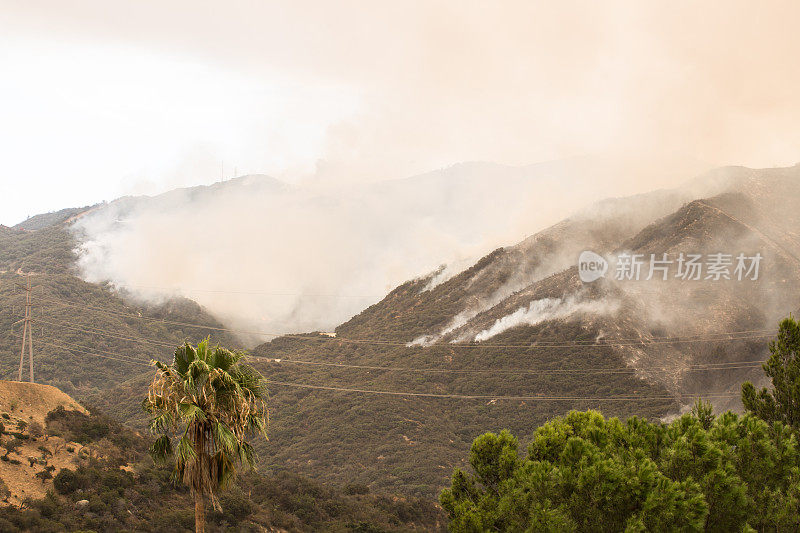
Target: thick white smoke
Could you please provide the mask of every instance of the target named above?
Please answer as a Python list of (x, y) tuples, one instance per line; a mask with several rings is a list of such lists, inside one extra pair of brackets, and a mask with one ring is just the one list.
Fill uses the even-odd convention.
[(480, 332), (473, 339), (478, 342), (487, 340), (511, 328), (522, 325), (535, 325), (544, 321), (565, 318), (578, 313), (599, 314), (614, 313), (619, 307), (619, 301), (615, 300), (606, 301), (602, 300), (582, 300), (577, 296), (571, 296), (566, 299), (556, 298), (546, 298), (531, 301), (528, 307), (521, 307), (514, 312), (499, 319), (489, 328)]
[[(79, 266), (85, 278), (92, 282), (109, 281), (144, 301), (155, 301), (174, 294), (194, 299), (227, 324), (242, 330), (277, 333), (330, 329), (375, 302), (400, 283), (433, 271), (441, 264), (457, 265), (442, 272), (437, 283), (498, 246), (512, 244), (603, 195), (631, 192), (616, 176), (640, 176), (644, 173), (622, 173), (620, 164), (582, 159), (522, 167), (510, 167), (483, 163), (463, 164), (412, 178), (349, 186), (316, 183), (288, 185), (265, 176), (250, 176), (206, 187), (178, 190), (153, 198), (123, 198), (86, 215), (73, 226), (79, 241)], [(265, 335), (254, 335), (250, 341), (265, 339)]]

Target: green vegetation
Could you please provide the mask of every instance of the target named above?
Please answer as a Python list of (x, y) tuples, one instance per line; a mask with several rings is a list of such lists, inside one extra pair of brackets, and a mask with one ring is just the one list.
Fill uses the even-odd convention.
[(469, 457), (473, 475), (456, 469), (451, 488), (444, 490), (439, 499), (451, 518), (450, 531), (678, 531), (741, 531), (746, 529), (787, 531), (800, 529), (800, 464), (796, 439), (789, 428), (779, 422), (772, 427), (752, 415), (741, 416), (728, 412), (711, 420), (696, 413), (684, 415), (668, 425), (650, 423), (634, 417), (625, 421), (603, 418), (598, 412), (572, 412), (537, 428), (524, 456), (519, 456), (517, 439), (507, 432), (484, 434), (473, 442)]
[(63, 227), (52, 226), (35, 231), (0, 227), (0, 271), (15, 272), (19, 269), (26, 273), (32, 271), (41, 273), (58, 274), (69, 272), (72, 268), (74, 257), (73, 253), (74, 243), (71, 237)]
[(46, 417), (46, 435), (62, 437), (66, 442), (76, 442), (84, 445), (101, 441), (110, 445), (105, 454), (108, 463), (118, 467), (135, 460), (148, 450), (146, 442), (116, 420), (101, 413), (94, 408), (89, 408), (90, 414), (86, 415), (77, 411), (65, 410), (62, 405), (48, 413)]
[(267, 409), (261, 375), (242, 361), (243, 355), (217, 346), (210, 347), (207, 338), (195, 348), (187, 343), (175, 350), (173, 363), (169, 365), (155, 361), (157, 372), (143, 406), (152, 417), (150, 427), (153, 432), (160, 435), (150, 449), (152, 456), (161, 463), (174, 458), (176, 480), (180, 480), (190, 488), (195, 504), (195, 528), (197, 533), (204, 532), (205, 517), (204, 498), (209, 495), (215, 509), (219, 507), (217, 495), (233, 483), (237, 474), (237, 464), (247, 467), (254, 467), (253, 449), (246, 439), (250, 435), (266, 435)]
[[(25, 501), (22, 507), (0, 506), (0, 531), (11, 533), (26, 531), (46, 532), (79, 531), (134, 531), (168, 533), (193, 531), (194, 525), (191, 490), (173, 482), (174, 464), (157, 465), (149, 458), (147, 439), (94, 411), (88, 415), (59, 409), (48, 414), (46, 435), (85, 436), (90, 453), (83, 453), (75, 457), (75, 465), (52, 473), (53, 490), (41, 499)], [(351, 494), (334, 486), (323, 486), (309, 479), (287, 473), (268, 477), (253, 470), (240, 475), (237, 483), (219, 496), (220, 508), (209, 512), (206, 528), (208, 532), (283, 530), (298, 532), (325, 531), (335, 532), (376, 531), (387, 532), (440, 530), (441, 513), (429, 500), (396, 497), (390, 494)], [(8, 497), (8, 490), (0, 479), (0, 501)], [(47, 478), (48, 469), (43, 469), (40, 478)]]
[(763, 366), (765, 372), (772, 380), (772, 391), (764, 388), (757, 392), (752, 383), (746, 381), (742, 386), (742, 399), (745, 409), (767, 422), (781, 422), (790, 426), (800, 432), (800, 356), (800, 325), (791, 316), (780, 323), (777, 339), (769, 343), (770, 357)]
[(763, 389), (757, 393), (749, 381), (742, 386), (743, 403), (749, 412), (743, 417), (729, 411), (715, 417), (710, 405), (698, 401), (693, 410), (668, 424), (648, 422), (634, 416), (623, 422), (616, 418), (606, 419), (597, 411), (571, 412), (536, 429), (523, 457), (519, 454), (519, 441), (509, 432), (483, 434), (472, 443), (469, 459), (471, 473), (456, 468), (449, 488), (440, 493), (440, 501), (450, 518), (451, 532), (494, 531), (796, 531), (800, 529), (800, 451), (797, 438), (800, 390), (800, 325), (791, 317), (780, 323), (777, 339), (770, 343), (771, 356), (763, 368), (772, 381), (772, 390)]

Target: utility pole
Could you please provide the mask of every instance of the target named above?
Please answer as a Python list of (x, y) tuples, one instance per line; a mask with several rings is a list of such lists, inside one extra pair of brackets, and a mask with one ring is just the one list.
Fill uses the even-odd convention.
[(27, 276), (26, 293), (26, 299), (25, 314), (23, 330), (22, 346), (20, 358), (20, 364), (19, 368), (18, 381), (22, 382), (22, 376), (24, 364), (24, 358), (26, 343), (27, 342), (29, 353), (29, 379), (31, 383), (34, 383), (33, 353), (32, 336), (31, 315), (31, 291), (30, 272)]

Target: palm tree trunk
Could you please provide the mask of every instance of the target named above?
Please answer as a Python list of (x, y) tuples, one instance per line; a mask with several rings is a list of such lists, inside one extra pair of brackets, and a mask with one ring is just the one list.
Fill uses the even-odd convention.
[(193, 441), (195, 453), (197, 454), (194, 472), (193, 489), (195, 504), (195, 527), (196, 533), (204, 533), (204, 496), (202, 471), (205, 467), (203, 460), (205, 456), (205, 440), (201, 425), (194, 421), (192, 424)]
[(204, 498), (202, 493), (195, 491), (194, 497), (195, 503), (195, 529), (196, 533), (204, 533)]

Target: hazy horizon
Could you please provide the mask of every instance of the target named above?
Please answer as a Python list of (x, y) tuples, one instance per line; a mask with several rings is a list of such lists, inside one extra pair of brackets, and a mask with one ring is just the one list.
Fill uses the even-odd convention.
[(709, 165), (784, 166), (797, 163), (800, 78), (793, 67), (800, 40), (793, 27), (800, 5), (784, 2), (727, 4), (724, 10), (714, 3), (569, 2), (437, 3), (225, 3), (175, 1), (118, 6), (95, 0), (69, 4), (51, 1), (27, 3), (0, 0), (0, 153), (4, 164), (0, 185), (5, 201), (0, 223), (12, 225), (33, 214), (113, 199), (126, 194), (151, 194), (178, 187), (210, 183), (237, 175), (264, 173), (289, 182), (336, 186), (412, 176), (463, 161), (488, 161), (515, 166), (579, 156), (636, 158), (644, 165), (670, 159), (703, 161)]

